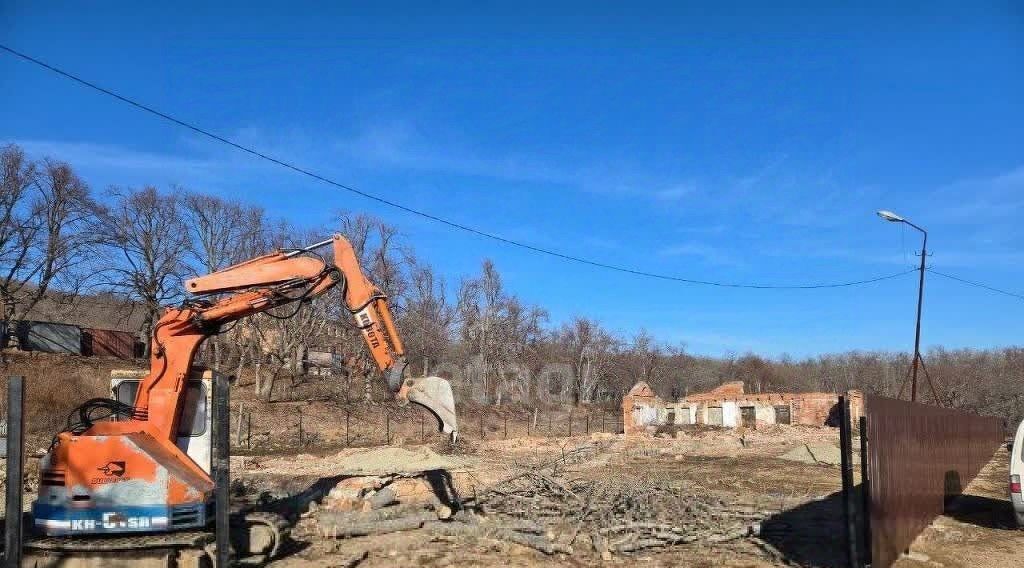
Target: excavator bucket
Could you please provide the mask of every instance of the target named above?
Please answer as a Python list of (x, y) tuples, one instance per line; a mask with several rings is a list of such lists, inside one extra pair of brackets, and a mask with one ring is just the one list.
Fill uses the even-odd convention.
[(449, 381), (440, 377), (430, 376), (429, 377), (409, 378), (405, 379), (396, 397), (399, 404), (403, 405), (410, 402), (423, 406), (432, 413), (438, 422), (438, 428), (442, 433), (449, 434), (453, 443), (457, 440), (458, 431), (453, 393)]

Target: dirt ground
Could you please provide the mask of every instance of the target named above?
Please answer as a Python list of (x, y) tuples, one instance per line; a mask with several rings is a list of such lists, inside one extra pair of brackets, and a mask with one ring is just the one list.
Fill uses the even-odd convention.
[[(801, 447), (813, 455), (838, 443), (836, 430), (782, 426), (765, 431), (747, 433), (719, 430), (681, 432), (673, 437), (627, 438), (620, 435), (597, 434), (589, 437), (520, 439), (484, 442), (445, 455), (441, 446), (407, 446), (393, 455), (406, 460), (404, 452), (437, 451), (452, 464), (453, 480), (463, 498), (483, 492), (501, 481), (585, 447), (585, 459), (572, 462), (561, 475), (589, 484), (624, 484), (650, 491), (660, 489), (660, 498), (677, 493), (685, 499), (709, 495), (726, 509), (741, 506), (761, 513), (744, 536), (717, 543), (699, 542), (661, 546), (635, 552), (599, 556), (584, 543), (575, 542), (572, 553), (547, 554), (497, 538), (441, 535), (424, 529), (343, 539), (327, 538), (302, 528), (314, 522), (310, 516), (298, 522), (294, 547), (275, 566), (514, 566), (629, 566), (641, 562), (645, 566), (797, 566), (844, 567), (839, 469), (836, 465), (791, 459), (805, 455)], [(1016, 529), (1006, 494), (1007, 453), (1002, 449), (954, 502), (914, 543), (909, 553), (896, 562), (896, 568), (953, 567), (1020, 567), (1020, 551), (1024, 546), (1024, 532)], [(315, 456), (281, 457), (238, 463), (240, 475), (256, 486), (288, 488), (293, 495), (326, 478), (328, 487), (339, 478), (323, 475), (370, 463), (364, 449)], [(555, 541), (566, 539), (557, 526), (547, 525)], [(687, 515), (679, 508), (680, 520)]]
[[(647, 566), (774, 566), (789, 562), (840, 567), (841, 533), (838, 512), (839, 469), (834, 465), (780, 458), (800, 447), (824, 448), (839, 442), (834, 429), (777, 426), (768, 431), (744, 432), (721, 430), (688, 431), (657, 438), (630, 438), (609, 434), (563, 438), (527, 438), (478, 442), (452, 451), (441, 445), (381, 449), (385, 459), (409, 460), (422, 450), (448, 461), (455, 491), (469, 502), (502, 480), (536, 470), (569, 454), (584, 456), (566, 463), (556, 474), (575, 488), (626, 487), (631, 498), (673, 501), (667, 507), (648, 500), (641, 506), (661, 510), (660, 523), (673, 524), (676, 510), (680, 524), (691, 514), (690, 500), (712, 503), (723, 510), (749, 512), (749, 517), (729, 520), (742, 531), (717, 541), (657, 546), (629, 553), (599, 554), (586, 539), (577, 537), (569, 544), (574, 552), (545, 554), (529, 547), (486, 536), (440, 534), (425, 528), (381, 535), (336, 539), (317, 534), (315, 516), (303, 515), (293, 532), (295, 544), (275, 566), (451, 566), (625, 566), (641, 561)], [(362, 474), (380, 464), (373, 450), (355, 449), (297, 456), (241, 456), (233, 458), (232, 475), (251, 492), (262, 492), (264, 500), (301, 511), (348, 475)], [(557, 517), (546, 517), (546, 532), (553, 542), (566, 543), (576, 533), (559, 524)], [(481, 523), (497, 523), (489, 513), (480, 514)], [(585, 535), (587, 525), (574, 530)]]
[[(843, 566), (836, 429), (780, 425), (754, 432), (690, 428), (649, 438), (625, 438), (618, 433), (616, 410), (515, 407), (469, 409), (464, 415), (464, 441), (455, 448), (448, 447), (416, 408), (396, 409), (392, 405), (340, 404), (332, 396), (311, 402), (261, 403), (236, 387), (233, 432), (240, 433), (240, 416), (255, 412), (252, 436), (236, 437), (231, 469), (241, 497), (258, 498), (261, 507), (283, 513), (296, 523), (293, 542), (276, 566), (552, 566), (625, 566), (641, 562), (647, 566)], [(317, 519), (308, 509), (331, 510), (324, 497), (344, 479), (416, 470), (450, 471), (453, 492), (479, 509), (473, 518), (487, 527), (510, 521), (481, 497), (521, 474), (541, 471), (585, 497), (611, 494), (628, 497), (630, 507), (658, 509), (657, 526), (708, 530), (721, 520), (720, 542), (698, 539), (624, 552), (600, 553), (584, 535), (594, 526), (566, 527), (557, 514), (543, 516), (544, 537), (560, 547), (548, 554), (477, 529), (476, 534), (443, 534), (436, 520), (417, 529), (380, 535), (333, 539), (317, 531)], [(1019, 566), (1024, 532), (1016, 529), (1006, 494), (1007, 452), (1000, 451), (948, 510), (931, 525), (896, 564), (897, 568)], [(3, 357), (4, 375), (22, 374), (28, 378), (25, 506), (36, 496), (38, 456), (71, 407), (88, 397), (106, 395), (110, 369), (131, 366), (120, 360), (13, 353)], [(734, 516), (701, 518), (694, 524), (694, 512), (710, 505)], [(561, 461), (557, 475), (550, 474), (550, 463)], [(294, 453), (300, 439), (305, 453)]]

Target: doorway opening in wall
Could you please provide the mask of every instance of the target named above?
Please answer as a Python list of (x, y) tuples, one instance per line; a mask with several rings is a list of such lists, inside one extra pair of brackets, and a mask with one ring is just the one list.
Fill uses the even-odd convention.
[(708, 407), (708, 425), (715, 426), (723, 426), (723, 411), (722, 407)]
[(741, 420), (743, 427), (752, 429), (756, 428), (756, 416), (755, 407), (751, 406), (740, 407)]
[(791, 411), (789, 405), (778, 405), (774, 407), (775, 417), (775, 424), (791, 424)]
[(666, 420), (665, 423), (670, 425), (676, 423), (676, 415), (674, 411), (669, 411), (666, 416)]

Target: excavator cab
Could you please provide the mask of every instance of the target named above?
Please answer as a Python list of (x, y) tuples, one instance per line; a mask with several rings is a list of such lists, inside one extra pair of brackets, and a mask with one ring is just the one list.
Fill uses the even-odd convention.
[[(218, 372), (200, 367), (195, 367), (186, 385), (185, 398), (178, 427), (176, 445), (206, 473), (212, 476), (212, 396), (213, 382), (220, 376)], [(110, 379), (111, 399), (130, 406), (135, 400), (139, 387), (147, 372), (140, 370), (112, 370)]]

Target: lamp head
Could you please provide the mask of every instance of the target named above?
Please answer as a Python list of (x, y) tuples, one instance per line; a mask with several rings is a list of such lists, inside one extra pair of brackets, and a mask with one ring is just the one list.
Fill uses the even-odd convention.
[(877, 210), (877, 215), (883, 219), (892, 222), (903, 222), (906, 220), (904, 218), (890, 211), (886, 210)]

